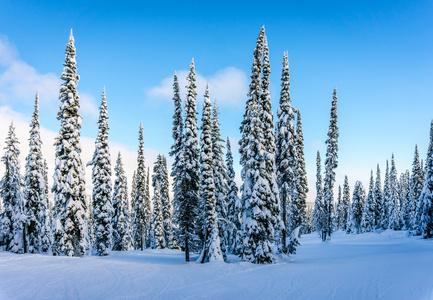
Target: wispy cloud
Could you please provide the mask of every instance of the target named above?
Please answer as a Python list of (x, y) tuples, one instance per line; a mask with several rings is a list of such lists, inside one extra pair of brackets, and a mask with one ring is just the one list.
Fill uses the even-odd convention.
[[(245, 73), (242, 71), (233, 67), (228, 67), (218, 71), (214, 74), (206, 77), (199, 74), (196, 75), (197, 87), (197, 92), (199, 96), (204, 94), (206, 84), (208, 81), (212, 100), (217, 100), (218, 104), (224, 106), (237, 106), (245, 102), (245, 100), (248, 88), (248, 79)], [(172, 75), (163, 79), (158, 86), (151, 88), (148, 93), (151, 100), (170, 100), (173, 96), (173, 76)], [(186, 94), (186, 90), (188, 71), (186, 70), (177, 71), (182, 98)]]

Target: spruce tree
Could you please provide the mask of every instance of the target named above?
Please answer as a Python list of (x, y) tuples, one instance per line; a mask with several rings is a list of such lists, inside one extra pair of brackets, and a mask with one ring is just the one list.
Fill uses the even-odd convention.
[(166, 156), (162, 156), (161, 177), (161, 192), (160, 190), (161, 196), (162, 213), (163, 221), (163, 230), (165, 242), (166, 246), (171, 249), (177, 249), (178, 247), (175, 239), (173, 234), (172, 221), (172, 207), (170, 199), (169, 186), (169, 179)]
[(200, 192), (201, 202), (204, 203), (204, 219), (205, 231), (204, 236), (205, 236), (203, 249), (199, 259), (201, 263), (208, 261), (224, 261), (221, 246), (221, 242), (219, 232), (216, 207), (216, 203), (214, 170), (215, 166), (213, 160), (216, 156), (213, 152), (212, 133), (212, 127), (211, 114), (212, 106), (210, 101), (209, 90), (208, 86), (206, 86), (202, 116), (202, 125), (200, 129), (202, 130), (200, 141)]
[(361, 224), (361, 228), (362, 232), (369, 232), (373, 230), (374, 228), (374, 213), (375, 209), (374, 188), (374, 182), (373, 171), (371, 171), (371, 175), (370, 180), (368, 195), (365, 201), (365, 204), (363, 208)]
[(409, 203), (410, 217), (411, 221), (409, 229), (413, 229), (417, 234), (421, 234), (420, 227), (419, 227), (421, 216), (421, 207), (419, 200), (423, 187), (423, 183), (424, 181), (422, 168), (420, 162), (418, 150), (418, 146), (415, 146), (414, 160), (412, 166), (412, 172), (410, 180), (410, 184), (409, 195), (410, 198)]
[(228, 185), (227, 206), (227, 210), (228, 220), (232, 227), (231, 227), (229, 239), (229, 249), (238, 255), (240, 239), (240, 234), (239, 236), (241, 226), (240, 221), (240, 215), (241, 205), (240, 200), (238, 196), (238, 188), (235, 182), (235, 173), (233, 165), (233, 158), (231, 150), (231, 146), (229, 138), (227, 136), (226, 149), (227, 147), (226, 158)]
[(0, 184), (0, 192), (5, 208), (1, 222), (1, 237), (2, 244), (6, 246), (6, 250), (16, 253), (25, 253), (27, 249), (25, 232), (27, 220), (25, 213), (25, 201), (22, 187), (24, 186), (20, 172), (20, 163), (19, 159), (20, 151), (18, 146), (19, 142), (15, 133), (15, 128), (11, 122), (6, 140), (6, 147), (3, 149), (7, 150), (1, 160), (5, 163), (5, 172)]
[(422, 191), (419, 199), (420, 203), (421, 211), (420, 227), (423, 238), (429, 238), (433, 237), (433, 119), (431, 123), (430, 136), (430, 140), (427, 155), (425, 170), (425, 178)]
[(47, 251), (51, 246), (52, 241), (51, 226), (49, 218), (49, 207), (47, 191), (47, 183), (45, 180), (45, 160), (43, 159), (41, 147), (42, 143), (40, 135), (39, 112), (39, 96), (36, 92), (33, 117), (30, 126), (29, 153), (26, 159), (25, 187), (24, 191), (26, 202), (26, 207), (25, 211), (27, 216), (27, 234), (28, 252), (33, 253)]
[(138, 165), (136, 172), (136, 192), (133, 199), (133, 203), (132, 208), (134, 212), (132, 222), (133, 233), (134, 243), (134, 248), (143, 250), (146, 245), (146, 241), (147, 237), (145, 236), (147, 227), (149, 223), (150, 213), (146, 207), (146, 174), (144, 153), (143, 130), (142, 124), (140, 122), (139, 133), (139, 144), (137, 160)]
[(380, 228), (382, 226), (384, 203), (384, 199), (382, 191), (381, 181), (380, 168), (378, 163), (377, 167), (375, 185), (374, 189), (375, 207), (375, 222), (376, 228)]
[(358, 235), (361, 231), (361, 224), (363, 212), (364, 203), (365, 199), (365, 192), (362, 183), (358, 180), (355, 185), (352, 201), (350, 212), (350, 215), (348, 227), (348, 232), (353, 233), (357, 233)]
[(224, 141), (221, 137), (217, 104), (214, 102), (213, 107), (211, 121), (211, 135), (213, 159), (213, 167), (215, 190), (216, 205), (215, 208), (217, 215), (217, 221), (221, 245), (221, 249), (223, 252), (224, 257), (229, 249), (229, 232), (230, 228), (227, 219), (228, 219), (227, 210), (228, 185), (227, 168), (224, 160), (223, 145), (220, 143)]
[(317, 166), (316, 181), (316, 194), (314, 210), (314, 214), (313, 218), (314, 228), (316, 231), (321, 232), (322, 231), (323, 217), (323, 187), (322, 183), (321, 166), (321, 160), (320, 153), (321, 152), (317, 151), (316, 166)]
[(114, 170), (116, 178), (114, 182), (113, 193), (113, 201), (112, 199), (114, 214), (112, 219), (113, 235), (113, 250), (118, 251), (125, 251), (133, 249), (133, 245), (130, 214), (128, 204), (128, 200), (127, 179), (122, 160), (121, 154), (119, 151)]
[(109, 130), (108, 121), (108, 110), (106, 96), (104, 86), (101, 103), (99, 110), (98, 129), (98, 135), (95, 142), (95, 149), (92, 160), (86, 165), (93, 166), (92, 172), (93, 192), (92, 198), (93, 204), (93, 210), (94, 234), (95, 238), (94, 245), (94, 249), (98, 255), (103, 256), (110, 254), (113, 244), (113, 235), (112, 218), (114, 213), (112, 201), (111, 168), (111, 159), (108, 141)]
[(145, 194), (145, 215), (147, 216), (146, 221), (145, 235), (146, 237), (146, 247), (150, 247), (150, 231), (152, 227), (151, 220), (151, 210), (150, 183), (150, 168), (148, 167), (146, 175)]
[(399, 189), (398, 189), (400, 208), (400, 222), (402, 229), (408, 229), (411, 227), (410, 222), (411, 224), (410, 215), (410, 174), (409, 170), (406, 170), (406, 172), (400, 175), (400, 179), (398, 185)]
[(328, 139), (326, 140), (327, 148), (325, 163), (325, 174), (323, 192), (324, 192), (323, 213), (322, 240), (325, 241), (330, 240), (332, 232), (333, 206), (333, 190), (335, 179), (335, 173), (334, 169), (338, 167), (338, 142), (339, 132), (337, 122), (337, 90), (334, 88), (331, 110), (330, 123), (328, 133)]
[(163, 158), (161, 154), (159, 154), (153, 168), (152, 183), (154, 193), (153, 194), (153, 213), (152, 222), (153, 230), (154, 248), (158, 249), (162, 249), (166, 247), (166, 241), (164, 235), (164, 229), (162, 199), (163, 168)]
[(334, 226), (335, 230), (339, 230), (341, 226), (342, 222), (342, 192), (340, 184), (338, 187), (338, 188), (337, 207), (336, 205), (335, 213)]
[(55, 156), (54, 184), (52, 190), (54, 194), (54, 229), (53, 254), (57, 255), (62, 254), (69, 256), (83, 256), (88, 247), (87, 243), (88, 239), (88, 228), (86, 219), (87, 203), (85, 192), (85, 170), (80, 156), (82, 151), (80, 141), (82, 118), (78, 111), (80, 106), (78, 93), (76, 89), (79, 78), (76, 65), (76, 50), (74, 44), (74, 38), (71, 31), (69, 40), (66, 46), (66, 55), (64, 64), (64, 69), (61, 76), (63, 82), (60, 88), (60, 94), (59, 98), (61, 103), (57, 118), (60, 122), (60, 130), (55, 142), (56, 149)]
[(399, 197), (398, 190), (397, 175), (397, 171), (395, 165), (394, 156), (392, 153), (390, 176), (389, 175), (390, 181), (390, 197), (388, 202), (388, 206), (389, 222), (388, 227), (391, 229), (396, 230), (400, 229), (399, 216)]
[(192, 59), (188, 77), (187, 94), (185, 104), (185, 120), (181, 163), (182, 169), (179, 171), (181, 192), (181, 198), (176, 199), (177, 204), (176, 217), (180, 232), (179, 239), (183, 244), (185, 252), (185, 259), (188, 263), (190, 259), (189, 252), (197, 250), (197, 235), (201, 229), (196, 226), (195, 221), (197, 220), (199, 204), (199, 151), (197, 133), (196, 85), (194, 61)]
[(384, 230), (389, 228), (389, 205), (391, 198), (390, 176), (389, 172), (389, 168), (388, 159), (386, 162), (386, 169), (384, 181), (383, 198), (382, 204), (381, 219), (381, 226)]
[(347, 225), (349, 217), (350, 199), (350, 189), (347, 176), (345, 176), (343, 187), (343, 192), (341, 210), (341, 227), (339, 227), (343, 230), (347, 230)]

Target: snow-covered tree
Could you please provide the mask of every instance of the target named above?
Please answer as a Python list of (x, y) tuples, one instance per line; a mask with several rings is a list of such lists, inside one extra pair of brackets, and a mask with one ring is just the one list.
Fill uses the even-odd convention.
[(114, 213), (112, 201), (111, 168), (111, 159), (108, 141), (109, 130), (108, 121), (108, 110), (106, 96), (104, 86), (101, 103), (99, 110), (98, 129), (98, 135), (95, 142), (95, 149), (92, 160), (86, 165), (93, 166), (92, 172), (93, 192), (92, 196), (93, 208), (94, 236), (95, 236), (94, 247), (97, 254), (101, 256), (109, 255), (113, 246), (113, 235), (112, 218)]
[(43, 159), (41, 147), (42, 143), (40, 135), (39, 110), (39, 96), (36, 92), (33, 117), (30, 126), (29, 153), (26, 159), (25, 187), (24, 191), (26, 202), (25, 211), (27, 218), (27, 234), (28, 252), (33, 253), (47, 251), (51, 246), (52, 241), (51, 224), (49, 218), (49, 213), (50, 209), (48, 201), (47, 186), (45, 175), (45, 160)]
[(375, 185), (374, 189), (375, 207), (375, 224), (377, 228), (381, 228), (382, 226), (383, 215), (384, 199), (382, 190), (381, 181), (380, 168), (378, 163), (377, 167)]
[(240, 221), (240, 217), (241, 205), (240, 200), (238, 196), (238, 188), (235, 181), (235, 173), (233, 165), (233, 158), (231, 150), (231, 146), (229, 138), (227, 136), (226, 149), (227, 147), (226, 158), (228, 184), (227, 207), (228, 222), (229, 221), (232, 227), (231, 227), (229, 239), (229, 249), (234, 253), (238, 254), (240, 240), (239, 231), (241, 227)]
[(224, 257), (229, 249), (229, 235), (230, 227), (227, 221), (228, 217), (227, 212), (228, 191), (229, 191), (228, 183), (227, 168), (224, 159), (223, 146), (221, 142), (225, 141), (221, 137), (219, 125), (218, 106), (214, 103), (212, 112), (211, 123), (211, 135), (213, 159), (213, 167), (215, 190), (216, 205), (215, 208), (217, 215), (217, 221), (221, 245), (221, 249), (223, 252)]
[(420, 206), (422, 210), (420, 223), (420, 227), (423, 238), (429, 238), (433, 237), (433, 119), (431, 123), (430, 136), (430, 140), (427, 155), (426, 163), (425, 178), (422, 191), (419, 200), (421, 202)]
[(405, 229), (409, 229), (411, 227), (410, 210), (410, 174), (409, 170), (406, 170), (406, 172), (400, 175), (400, 179), (398, 185), (398, 189), (400, 208), (400, 222), (401, 226)]
[(204, 211), (202, 212), (204, 215), (204, 234), (205, 238), (202, 252), (199, 259), (201, 263), (208, 261), (224, 261), (221, 246), (221, 240), (220, 240), (216, 208), (215, 184), (214, 171), (215, 166), (213, 160), (215, 156), (213, 152), (212, 133), (212, 128), (211, 113), (212, 107), (209, 94), (209, 88), (207, 84), (204, 96), (204, 102), (202, 116), (202, 120), (200, 144), (200, 192), (201, 202), (204, 203)]
[(337, 204), (335, 211), (334, 226), (335, 230), (339, 230), (342, 224), (341, 212), (342, 208), (342, 192), (340, 184), (338, 187), (338, 191)]
[(349, 217), (350, 199), (350, 189), (347, 176), (345, 176), (343, 187), (342, 203), (340, 212), (341, 226), (340, 228), (343, 230), (347, 230), (347, 225)]
[(143, 130), (142, 124), (140, 122), (139, 133), (139, 144), (137, 160), (138, 165), (136, 172), (136, 192), (133, 199), (133, 203), (132, 208), (134, 212), (133, 215), (132, 224), (134, 244), (134, 248), (143, 250), (146, 245), (147, 235), (146, 237), (147, 229), (150, 223), (150, 208), (146, 204), (146, 189), (147, 179), (146, 174), (144, 153)]
[(355, 185), (350, 211), (349, 221), (348, 226), (347, 233), (355, 233), (359, 234), (361, 231), (361, 225), (365, 195), (365, 192), (362, 183), (358, 180)]
[(190, 261), (189, 252), (197, 249), (197, 233), (202, 229), (195, 225), (195, 221), (197, 220), (199, 204), (199, 152), (197, 132), (196, 83), (194, 61), (192, 59), (189, 74), (187, 80), (188, 84), (185, 105), (185, 117), (182, 157), (180, 164), (183, 168), (176, 173), (180, 176), (181, 198), (176, 199), (176, 222), (179, 227), (180, 233), (178, 239), (183, 243), (183, 247), (185, 251), (185, 260)]
[(337, 91), (335, 87), (334, 89), (331, 110), (330, 123), (328, 133), (328, 137), (326, 141), (327, 149), (325, 163), (325, 172), (323, 192), (324, 193), (323, 210), (322, 241), (330, 240), (332, 232), (333, 206), (333, 191), (335, 179), (335, 173), (334, 169), (338, 167), (338, 143), (339, 131), (337, 123)]
[(399, 216), (399, 196), (398, 192), (397, 171), (395, 165), (394, 155), (392, 154), (391, 162), (390, 179), (390, 197), (388, 202), (388, 206), (389, 222), (388, 227), (391, 229), (396, 230), (400, 229)]
[(391, 198), (390, 176), (389, 169), (389, 164), (387, 159), (386, 164), (386, 169), (384, 181), (382, 208), (381, 211), (381, 226), (384, 230), (389, 228), (389, 205)]
[(6, 140), (5, 153), (2, 159), (5, 165), (5, 172), (0, 184), (0, 193), (3, 200), (5, 211), (3, 214), (1, 221), (1, 229), (0, 236), (2, 244), (6, 246), (6, 250), (16, 253), (23, 253), (27, 251), (25, 228), (26, 230), (25, 201), (23, 191), (23, 183), (20, 171), (20, 163), (19, 159), (20, 151), (18, 146), (19, 142), (16, 136), (14, 124), (11, 122)]
[(288, 53), (284, 52), (282, 66), (281, 87), (279, 104), (277, 112), (278, 119), (275, 132), (276, 144), (276, 166), (278, 186), (280, 193), (281, 211), (283, 226), (282, 233), (282, 252), (287, 253), (286, 241), (289, 224), (288, 220), (290, 209), (290, 201), (293, 196), (296, 185), (297, 164), (296, 163), (296, 142), (295, 127), (293, 123), (295, 119), (294, 111), (291, 105), (290, 92)]
[(374, 228), (374, 214), (375, 210), (374, 205), (375, 207), (374, 190), (374, 182), (373, 171), (371, 171), (371, 174), (369, 188), (368, 194), (363, 209), (361, 224), (361, 228), (362, 232), (369, 232), (373, 230)]
[(133, 245), (130, 214), (128, 204), (128, 200), (127, 179), (122, 160), (121, 154), (119, 151), (114, 170), (116, 178), (114, 182), (113, 193), (113, 201), (112, 199), (114, 214), (112, 219), (113, 233), (113, 250), (118, 251), (125, 251), (133, 249)]
[(55, 155), (54, 184), (52, 190), (54, 194), (54, 229), (53, 254), (57, 255), (62, 254), (69, 256), (80, 256), (84, 255), (87, 248), (88, 234), (88, 229), (86, 217), (87, 203), (85, 192), (85, 170), (80, 156), (82, 151), (80, 141), (82, 118), (78, 111), (80, 106), (78, 93), (76, 89), (79, 78), (76, 65), (76, 50), (74, 44), (74, 38), (71, 31), (69, 40), (66, 46), (66, 55), (64, 64), (64, 69), (61, 76), (63, 82), (60, 88), (60, 94), (59, 98), (61, 103), (57, 118), (61, 122), (60, 127), (59, 134), (56, 138), (55, 143), (56, 150)]
[(323, 209), (323, 187), (322, 183), (321, 166), (321, 160), (320, 153), (321, 152), (317, 151), (316, 164), (317, 168), (316, 177), (316, 194), (313, 219), (314, 227), (315, 231), (321, 232), (322, 227)]
[(172, 207), (170, 199), (169, 188), (169, 181), (167, 163), (166, 157), (162, 155), (162, 164), (160, 172), (161, 172), (161, 186), (160, 190), (162, 210), (163, 224), (163, 228), (165, 243), (167, 248), (174, 249), (178, 249), (178, 246), (174, 237), (173, 233), (172, 222), (171, 223), (172, 217)]
[(410, 218), (411, 221), (409, 229), (413, 229), (418, 234), (422, 234), (419, 226), (422, 212), (421, 207), (419, 200), (423, 187), (424, 178), (423, 177), (423, 171), (420, 162), (418, 150), (418, 146), (415, 146), (414, 160), (412, 166), (412, 172), (410, 180), (409, 198), (410, 198), (409, 202)]
[(153, 214), (152, 218), (153, 234), (153, 244), (154, 248), (158, 249), (162, 249), (166, 247), (166, 241), (164, 235), (164, 223), (163, 216), (162, 197), (163, 163), (163, 158), (161, 154), (159, 154), (153, 168), (152, 183), (154, 193), (153, 194)]

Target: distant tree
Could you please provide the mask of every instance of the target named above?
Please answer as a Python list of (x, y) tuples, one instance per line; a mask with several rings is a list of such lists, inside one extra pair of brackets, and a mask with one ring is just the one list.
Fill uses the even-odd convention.
[(26, 202), (25, 210), (27, 218), (26, 227), (27, 225), (27, 233), (28, 253), (46, 252), (51, 246), (52, 241), (51, 224), (49, 218), (50, 209), (48, 201), (47, 186), (45, 175), (45, 160), (43, 159), (41, 147), (42, 143), (40, 135), (39, 110), (39, 96), (36, 92), (33, 117), (30, 126), (29, 153), (26, 159), (25, 187), (24, 191)]
[(165, 156), (162, 156), (162, 161), (160, 173), (161, 173), (161, 185), (160, 190), (162, 210), (163, 224), (164, 236), (166, 247), (173, 249), (178, 249), (178, 246), (173, 234), (172, 221), (171, 223), (172, 217), (172, 207), (170, 199), (169, 190), (169, 181), (167, 165), (167, 161)]
[(19, 142), (15, 133), (15, 128), (11, 122), (6, 140), (6, 147), (3, 149), (7, 150), (1, 160), (5, 163), (5, 172), (0, 184), (0, 193), (4, 203), (5, 211), (3, 214), (1, 222), (1, 236), (2, 244), (6, 246), (6, 250), (16, 253), (25, 253), (27, 249), (26, 244), (25, 223), (27, 222), (25, 214), (25, 201), (23, 191), (23, 182), (20, 173), (20, 163), (19, 159), (20, 151), (18, 146)]
[(424, 179), (423, 176), (423, 172), (420, 161), (419, 157), (418, 148), (416, 145), (415, 147), (414, 159), (412, 165), (412, 172), (410, 180), (409, 198), (410, 198), (409, 202), (410, 218), (411, 220), (410, 225), (410, 229), (415, 230), (416, 234), (421, 234), (421, 230), (420, 223), (422, 212), (420, 203), (419, 199), (422, 192)]
[(388, 202), (389, 224), (389, 228), (395, 230), (396, 230), (400, 229), (399, 216), (399, 197), (398, 190), (397, 173), (395, 165), (394, 156), (392, 153), (391, 165), (390, 176), (390, 197)]
[(361, 223), (363, 211), (365, 195), (365, 192), (361, 182), (357, 181), (355, 185), (352, 201), (350, 212), (350, 215), (348, 228), (348, 232), (353, 233), (357, 233), (358, 235), (361, 231)]
[(427, 154), (425, 175), (425, 179), (422, 191), (419, 199), (422, 210), (420, 225), (421, 230), (423, 238), (429, 238), (433, 237), (433, 119), (431, 123), (430, 136), (430, 140)]
[(318, 232), (322, 233), (323, 217), (323, 187), (322, 183), (321, 166), (321, 162), (320, 153), (321, 152), (317, 151), (316, 166), (317, 166), (316, 181), (316, 194), (314, 212), (313, 223), (314, 221), (314, 229)]
[(66, 46), (66, 55), (64, 64), (64, 69), (61, 76), (63, 82), (60, 88), (60, 94), (59, 98), (61, 103), (57, 118), (61, 122), (59, 134), (56, 138), (55, 142), (56, 150), (55, 155), (54, 184), (52, 190), (54, 194), (54, 228), (53, 255), (63, 254), (69, 256), (83, 256), (88, 246), (89, 237), (88, 234), (88, 226), (86, 218), (87, 208), (87, 202), (85, 192), (85, 170), (80, 156), (82, 151), (80, 141), (82, 118), (78, 111), (80, 106), (78, 93), (76, 89), (79, 78), (76, 65), (76, 50), (74, 44), (74, 38), (71, 31), (69, 41)]
[(370, 180), (368, 195), (365, 201), (365, 206), (364, 204), (361, 222), (361, 228), (362, 232), (369, 232), (373, 230), (374, 228), (374, 213), (375, 209), (374, 188), (374, 182), (373, 171), (371, 171), (371, 175)]
[(323, 190), (324, 195), (323, 214), (324, 215), (322, 229), (322, 240), (325, 241), (330, 240), (332, 232), (333, 208), (333, 189), (335, 181), (335, 173), (334, 169), (338, 167), (338, 143), (339, 131), (337, 123), (337, 90), (334, 88), (331, 110), (330, 123), (328, 133), (328, 139), (326, 140), (327, 148), (325, 163), (325, 174)]
[(97, 254), (101, 256), (109, 255), (113, 246), (113, 234), (112, 219), (114, 212), (112, 200), (111, 169), (111, 159), (108, 141), (109, 130), (108, 121), (108, 110), (106, 96), (104, 87), (101, 104), (99, 109), (98, 130), (98, 135), (95, 142), (95, 149), (92, 160), (86, 165), (93, 166), (92, 176), (93, 186), (93, 217), (95, 232), (95, 241), (94, 248)]
[(342, 192), (340, 184), (338, 187), (338, 188), (337, 207), (336, 205), (335, 213), (334, 224), (335, 230), (339, 230), (342, 224), (342, 213), (341, 215), (342, 207)]
[(374, 189), (375, 207), (375, 224), (377, 228), (383, 227), (382, 226), (382, 222), (384, 215), (383, 216), (384, 204), (384, 199), (382, 191), (381, 181), (380, 168), (378, 163), (377, 167), (375, 185)]
[(386, 162), (386, 170), (384, 182), (383, 197), (381, 215), (381, 226), (384, 230), (389, 228), (389, 204), (391, 200), (391, 194), (390, 177), (388, 159)]
[(407, 230), (411, 227), (410, 210), (410, 174), (409, 170), (406, 170), (406, 172), (400, 175), (400, 179), (398, 183), (398, 189), (400, 208), (400, 223), (402, 228)]
[(153, 194), (153, 217), (152, 215), (153, 237), (154, 240), (152, 244), (157, 249), (162, 249), (166, 247), (166, 241), (164, 235), (164, 222), (163, 218), (162, 195), (163, 171), (163, 158), (161, 154), (159, 154), (153, 168), (152, 183), (154, 193)]
[(116, 178), (114, 183), (113, 192), (113, 204), (114, 214), (112, 219), (113, 227), (113, 250), (118, 251), (125, 251), (133, 249), (132, 231), (131, 226), (131, 221), (128, 202), (127, 179), (123, 165), (121, 154), (119, 151), (116, 163), (116, 165), (114, 169)]

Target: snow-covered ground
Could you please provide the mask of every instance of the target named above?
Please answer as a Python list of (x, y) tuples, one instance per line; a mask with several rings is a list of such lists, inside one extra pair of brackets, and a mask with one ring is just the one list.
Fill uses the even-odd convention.
[(229, 263), (217, 263), (199, 264), (194, 262), (184, 263), (184, 253), (170, 250), (155, 250), (116, 252), (107, 257), (88, 256), (84, 258), (52, 257), (45, 255), (19, 255), (0, 251), (0, 299), (7, 299), (433, 299), (433, 240), (423, 240), (418, 237), (408, 237), (406, 232), (385, 231), (381, 233), (371, 233), (359, 235), (348, 235), (339, 232), (334, 234), (331, 243), (322, 243), (316, 234), (302, 236), (297, 254), (289, 258), (279, 259), (278, 263), (270, 265), (255, 265), (239, 261), (238, 257), (230, 256)]

